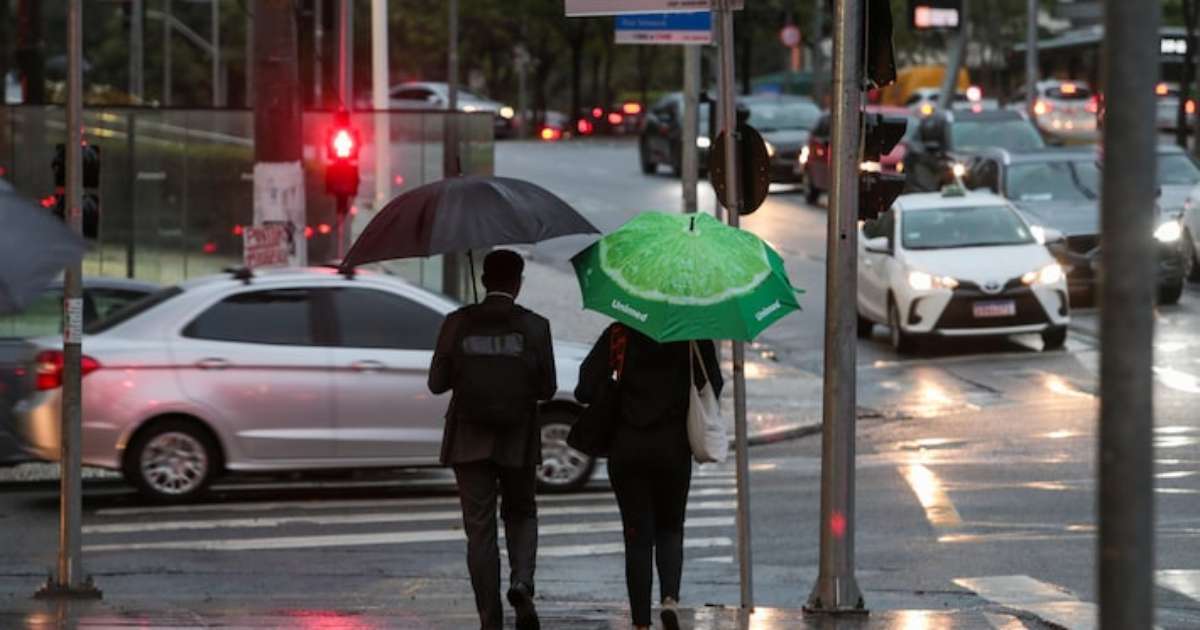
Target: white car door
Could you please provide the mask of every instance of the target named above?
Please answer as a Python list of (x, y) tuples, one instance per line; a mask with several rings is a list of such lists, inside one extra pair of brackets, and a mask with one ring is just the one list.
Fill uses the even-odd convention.
[(435, 396), (427, 389), (428, 371), (444, 314), (407, 296), (376, 287), (363, 286), (323, 289), (336, 322), (337, 341), (333, 353), (334, 372), (336, 453), (338, 458), (368, 463), (422, 464), (436, 463), (438, 457), (449, 395)]
[(310, 460), (332, 457), (334, 452), (331, 440), (332, 400), (331, 350), (315, 344), (312, 292), (305, 287), (255, 289), (229, 295), (204, 310), (188, 324), (170, 344), (181, 389), (198, 406), (210, 409), (214, 417), (208, 418), (240, 454), (254, 460)]
[[(867, 223), (864, 227), (860, 241), (860, 261), (858, 277), (859, 285), (858, 289), (860, 309), (863, 315), (878, 322), (886, 322), (886, 312), (888, 284), (888, 264), (891, 256), (886, 244), (895, 241), (886, 239), (893, 232), (895, 209), (882, 213), (875, 221)], [(884, 245), (868, 247), (868, 240), (873, 245)]]

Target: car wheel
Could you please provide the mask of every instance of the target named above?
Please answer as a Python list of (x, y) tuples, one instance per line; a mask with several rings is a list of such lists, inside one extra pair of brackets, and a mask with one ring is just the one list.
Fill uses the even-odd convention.
[(872, 335), (874, 327), (874, 323), (860, 315), (856, 314), (857, 322), (857, 326), (856, 333), (859, 338), (870, 338)]
[(537, 483), (540, 491), (551, 493), (569, 492), (580, 489), (590, 480), (595, 463), (593, 458), (568, 446), (567, 437), (578, 415), (563, 411), (552, 411), (540, 414), (540, 432), (542, 456), (542, 462), (537, 472)]
[(210, 434), (194, 421), (177, 418), (159, 421), (137, 434), (126, 451), (123, 473), (127, 481), (133, 485), (146, 497), (159, 503), (182, 503), (190, 501), (202, 494), (222, 467), (221, 454)]
[(1179, 281), (1165, 285), (1160, 285), (1158, 289), (1158, 303), (1164, 305), (1172, 305), (1176, 304), (1180, 301), (1184, 288), (1184, 282), (1181, 278)]
[(1183, 236), (1184, 242), (1184, 248), (1183, 253), (1184, 259), (1183, 263), (1185, 276), (1192, 282), (1200, 282), (1200, 251), (1197, 250), (1193, 236), (1190, 231), (1185, 229)]
[(911, 335), (903, 331), (900, 321), (901, 321), (897, 305), (894, 301), (890, 301), (888, 311), (889, 337), (893, 350), (899, 354), (912, 354), (916, 349), (916, 339)]
[(639, 145), (639, 156), (640, 166), (642, 173), (648, 175), (655, 174), (657, 170), (657, 164), (650, 160), (647, 148), (644, 143)]
[(1063, 326), (1056, 326), (1044, 330), (1041, 334), (1043, 342), (1043, 350), (1046, 351), (1058, 350), (1064, 347), (1067, 336), (1067, 327)]

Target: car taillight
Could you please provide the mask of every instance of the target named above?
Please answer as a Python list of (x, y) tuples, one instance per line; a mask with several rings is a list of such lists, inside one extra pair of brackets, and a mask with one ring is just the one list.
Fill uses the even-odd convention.
[(1099, 106), (1098, 99), (1094, 96), (1090, 98), (1085, 107), (1086, 111), (1090, 113), (1096, 114), (1099, 110)]
[(1050, 102), (1043, 100), (1039, 100), (1035, 103), (1034, 110), (1035, 115), (1042, 116), (1051, 113), (1053, 110), (1053, 106)]
[(1185, 113), (1188, 115), (1194, 115), (1196, 112), (1196, 100), (1188, 99), (1185, 103)]
[[(63, 351), (54, 351), (45, 351), (37, 355), (35, 359), (36, 369), (36, 389), (41, 392), (62, 387), (65, 358)], [(100, 363), (94, 359), (85, 355), (81, 360), (82, 375), (85, 376), (101, 368)]]

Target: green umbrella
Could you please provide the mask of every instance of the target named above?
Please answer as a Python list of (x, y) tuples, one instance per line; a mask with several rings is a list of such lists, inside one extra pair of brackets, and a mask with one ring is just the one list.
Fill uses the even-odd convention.
[(781, 258), (768, 244), (749, 232), (727, 226), (706, 214), (681, 215), (652, 212), (642, 214), (572, 258), (582, 291), (585, 308), (604, 313), (661, 342), (701, 339), (726, 339), (748, 341), (777, 320), (800, 307)]

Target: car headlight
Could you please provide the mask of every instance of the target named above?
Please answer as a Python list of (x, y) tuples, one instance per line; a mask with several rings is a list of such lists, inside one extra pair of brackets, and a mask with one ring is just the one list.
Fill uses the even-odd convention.
[(698, 136), (696, 140), (696, 146), (700, 149), (707, 149), (711, 147), (711, 141), (710, 137), (706, 136)]
[(468, 113), (472, 113), (476, 112), (478, 108), (473, 105), (465, 105), (461, 107), (461, 111)]
[(507, 120), (511, 120), (515, 116), (515, 112), (513, 108), (509, 106), (502, 106), (499, 111), (499, 115), (503, 118)]
[(870, 161), (865, 161), (860, 164), (860, 172), (872, 172), (877, 173), (882, 172), (882, 166), (880, 162)]
[(1154, 237), (1159, 241), (1163, 243), (1172, 243), (1178, 241), (1182, 235), (1182, 227), (1178, 221), (1173, 220), (1162, 224), (1154, 231)]
[(773, 144), (768, 141), (764, 141), (765, 146), (767, 151), (768, 158), (772, 158), (776, 155), (776, 150)]
[(953, 278), (946, 276), (936, 276), (920, 271), (911, 271), (908, 275), (908, 283), (911, 288), (917, 291), (928, 291), (934, 289), (952, 289), (958, 286), (959, 283)]
[(955, 178), (960, 179), (965, 176), (966, 172), (966, 167), (964, 164), (955, 162), (951, 168), (953, 174)]
[(799, 155), (798, 162), (802, 165), (806, 165), (810, 155), (810, 148), (806, 145), (801, 148)]
[(1029, 285), (1039, 284), (1040, 285), (1049, 285), (1058, 283), (1065, 278), (1065, 274), (1061, 265), (1054, 263), (1041, 268), (1042, 269), (1026, 273), (1021, 278), (1022, 283)]

